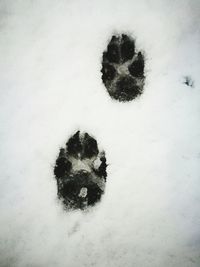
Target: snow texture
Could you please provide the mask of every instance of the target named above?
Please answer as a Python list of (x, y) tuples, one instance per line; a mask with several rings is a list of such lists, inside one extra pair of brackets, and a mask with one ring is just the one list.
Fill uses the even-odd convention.
[[(0, 51), (1, 55), (0, 68), (0, 135), (1, 139), (0, 218), (0, 267), (77, 267), (81, 266), (110, 267), (200, 267), (200, 132), (200, 55), (200, 2), (196, 0), (145, 0), (103, 0), (99, 1), (63, 0), (14, 0), (0, 0)], [(75, 211), (67, 214), (57, 200), (57, 186), (53, 171), (59, 148), (64, 146), (67, 139), (78, 130), (87, 132), (96, 138), (101, 149), (105, 150), (108, 166), (108, 174), (105, 193), (99, 203), (90, 212)], [(101, 59), (111, 36), (122, 32), (135, 38), (138, 51), (145, 51), (145, 86), (143, 94), (138, 98), (126, 103), (121, 103), (110, 98), (101, 79)], [(195, 82), (193, 87), (188, 86), (182, 81), (187, 75)]]

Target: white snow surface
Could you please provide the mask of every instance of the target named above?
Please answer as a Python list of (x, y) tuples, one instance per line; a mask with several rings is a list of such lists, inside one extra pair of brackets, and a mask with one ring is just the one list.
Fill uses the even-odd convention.
[[(0, 267), (80, 267), (148, 267), (200, 267), (200, 85), (200, 2), (193, 0), (145, 0), (84, 0), (0, 0), (0, 136), (1, 140), (0, 159), (1, 164), (0, 181)], [(105, 150), (108, 163), (108, 175), (105, 193), (101, 202), (88, 212), (65, 212), (57, 198), (56, 181), (53, 174), (53, 169), (60, 147), (64, 146), (69, 137), (78, 129), (88, 133), (96, 138), (100, 147)], [(136, 38), (137, 48), (145, 51), (146, 61), (146, 81), (144, 93), (138, 98), (128, 103), (120, 103), (110, 98), (101, 80), (101, 57), (112, 34), (126, 32)], [(183, 77), (189, 75), (194, 80), (194, 87), (185, 86)]]

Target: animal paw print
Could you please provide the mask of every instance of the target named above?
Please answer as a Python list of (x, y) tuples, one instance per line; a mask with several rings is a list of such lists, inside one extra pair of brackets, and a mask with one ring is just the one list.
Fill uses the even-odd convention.
[[(87, 133), (81, 133), (79, 131), (69, 138), (65, 148), (61, 148), (54, 168), (54, 172), (57, 183), (58, 198), (62, 201), (66, 209), (79, 209), (83, 210), (90, 206), (92, 206), (99, 202), (105, 190), (106, 179), (107, 175), (106, 169), (107, 167), (105, 153), (99, 151), (97, 141)], [(103, 52), (102, 67), (102, 80), (110, 96), (116, 100), (123, 102), (130, 101), (140, 95), (143, 91), (145, 77), (144, 74), (144, 56), (142, 52), (136, 50), (134, 40), (126, 34), (115, 36), (113, 35), (107, 47), (107, 51)]]
[(107, 166), (104, 152), (99, 152), (97, 141), (87, 133), (81, 133), (78, 131), (70, 138), (66, 144), (66, 148), (61, 148), (60, 152), (55, 164), (54, 172), (57, 182), (58, 196), (62, 201), (66, 208), (71, 209), (85, 209), (89, 206), (93, 206), (95, 204), (100, 200), (103, 193), (104, 193), (107, 174), (106, 169)]
[(122, 102), (131, 101), (142, 93), (144, 84), (144, 56), (141, 52), (137, 52), (135, 48), (135, 41), (130, 37), (124, 34), (120, 36), (112, 36), (111, 40), (107, 47), (107, 51), (103, 52), (102, 69), (101, 68), (102, 76), (102, 80), (110, 96), (115, 99)]

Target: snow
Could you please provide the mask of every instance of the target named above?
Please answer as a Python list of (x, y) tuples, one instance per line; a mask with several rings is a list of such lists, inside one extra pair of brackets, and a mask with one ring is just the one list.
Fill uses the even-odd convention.
[[(75, 267), (84, 266), (111, 267), (126, 266), (179, 267), (200, 266), (200, 188), (199, 184), (200, 162), (200, 93), (199, 89), (200, 49), (200, 2), (195, 0), (159, 1), (86, 0), (62, 1), (46, 0), (42, 1), (2, 0), (0, 4), (0, 79), (1, 83), (0, 96), (1, 177), (0, 184), (0, 266)], [(67, 140), (78, 129), (93, 135), (101, 148), (105, 150), (108, 163), (108, 176), (105, 195), (100, 203), (89, 212), (65, 212), (57, 199), (56, 184), (53, 174), (53, 168), (60, 148)], [(136, 38), (136, 46), (145, 52), (146, 60), (146, 82), (144, 92), (138, 99), (128, 103), (121, 103), (111, 100), (101, 80), (101, 57), (112, 34), (126, 32)], [(183, 84), (184, 76), (190, 76), (194, 82), (194, 88)]]

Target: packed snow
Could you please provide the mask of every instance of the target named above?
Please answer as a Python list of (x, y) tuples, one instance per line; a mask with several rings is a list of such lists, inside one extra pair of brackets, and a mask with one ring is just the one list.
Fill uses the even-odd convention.
[[(100, 0), (64, 0), (1, 0), (0, 5), (0, 131), (1, 143), (0, 158), (1, 162), (0, 193), (0, 267), (81, 267), (134, 267), (200, 267), (200, 93), (200, 2), (193, 0)], [(101, 149), (105, 150), (108, 166), (108, 174), (105, 193), (100, 203), (90, 210), (66, 212), (57, 198), (57, 188), (53, 170), (60, 149), (77, 130), (85, 131), (95, 137)], [(130, 102), (121, 103), (111, 99), (101, 79), (101, 65), (102, 55), (112, 35), (118, 33), (127, 33), (135, 38), (138, 49), (144, 51), (146, 60), (145, 71), (146, 78), (143, 95)], [(193, 86), (187, 86), (183, 80), (187, 76), (192, 78)]]

